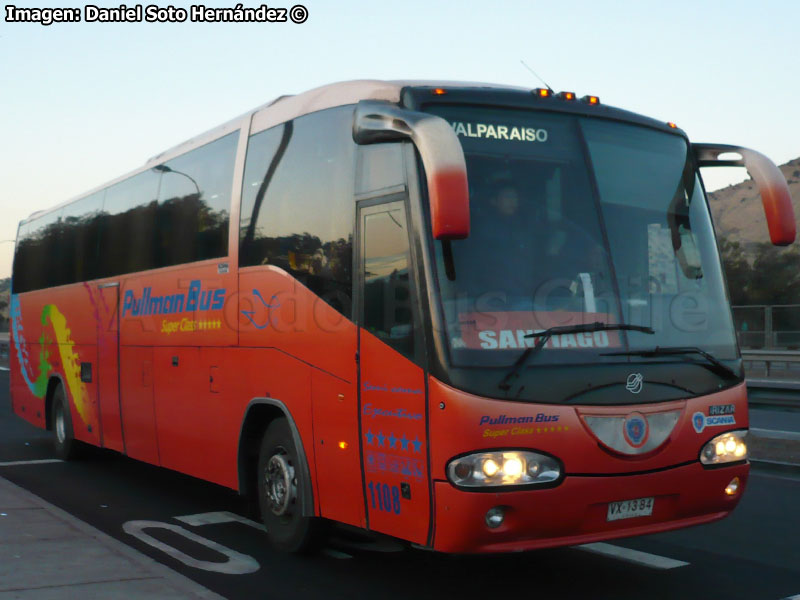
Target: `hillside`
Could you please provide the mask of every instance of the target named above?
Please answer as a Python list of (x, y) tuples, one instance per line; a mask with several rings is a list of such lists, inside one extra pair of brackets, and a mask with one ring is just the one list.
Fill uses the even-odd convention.
[[(736, 305), (783, 304), (800, 304), (800, 242), (784, 248), (772, 246), (770, 242), (761, 199), (754, 181), (749, 180), (712, 192), (709, 197), (732, 303)], [(787, 180), (796, 216), (800, 216), (800, 157), (779, 167)], [(793, 325), (794, 330), (800, 328), (800, 320)]]
[[(729, 242), (739, 242), (746, 254), (751, 255), (756, 249), (756, 244), (770, 242), (760, 197), (756, 184), (750, 179), (741, 183), (723, 188), (709, 194), (711, 207), (718, 236), (723, 237)], [(800, 157), (780, 166), (789, 186), (796, 216), (800, 216)]]

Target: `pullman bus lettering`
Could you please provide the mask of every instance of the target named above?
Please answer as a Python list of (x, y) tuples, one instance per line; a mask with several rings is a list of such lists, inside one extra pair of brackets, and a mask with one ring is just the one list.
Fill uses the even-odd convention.
[(202, 283), (198, 280), (192, 280), (187, 293), (161, 296), (152, 296), (152, 287), (145, 287), (141, 297), (137, 299), (135, 293), (131, 290), (125, 290), (122, 316), (140, 316), (172, 314), (210, 310), (219, 310), (223, 308), (226, 293), (226, 289), (202, 290)]

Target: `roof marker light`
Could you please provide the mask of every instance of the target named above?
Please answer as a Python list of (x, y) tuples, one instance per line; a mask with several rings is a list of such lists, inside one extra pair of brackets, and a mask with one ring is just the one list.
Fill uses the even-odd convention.
[(563, 91), (556, 96), (560, 99), (569, 101), (573, 101), (577, 98), (576, 97), (575, 93), (571, 92)]
[(668, 122), (667, 125), (671, 128), (676, 129), (677, 127), (677, 125), (673, 122)]
[(443, 95), (447, 94), (447, 91), (444, 89), (440, 88), (436, 88), (431, 92), (435, 95)]
[(546, 88), (535, 88), (532, 93), (536, 96), (542, 98), (548, 98), (552, 96), (552, 92), (550, 89)]
[(581, 98), (581, 101), (592, 105), (596, 105), (600, 103), (599, 97), (592, 95), (586, 95)]

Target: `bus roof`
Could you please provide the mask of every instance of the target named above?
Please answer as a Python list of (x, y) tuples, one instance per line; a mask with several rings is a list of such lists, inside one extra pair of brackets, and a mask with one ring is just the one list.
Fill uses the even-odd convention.
[[(249, 119), (251, 134), (310, 113), (330, 108), (356, 103), (361, 100), (382, 100), (399, 104), (404, 90), (421, 87), (480, 92), (487, 91), (517, 94), (530, 94), (532, 88), (481, 82), (410, 80), (354, 80), (325, 85), (296, 95), (282, 95), (225, 123), (164, 151), (152, 157), (141, 167), (102, 184), (90, 190), (48, 209), (34, 212), (19, 224), (24, 224), (31, 220), (60, 209), (74, 202), (130, 177), (241, 128), (244, 123)], [(604, 111), (612, 111), (617, 118), (655, 124), (660, 122), (626, 111), (605, 106)]]

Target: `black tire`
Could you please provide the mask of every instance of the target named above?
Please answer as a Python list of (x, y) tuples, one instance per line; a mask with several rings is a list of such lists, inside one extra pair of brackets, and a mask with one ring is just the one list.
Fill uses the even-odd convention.
[(302, 508), (307, 487), (305, 466), (298, 455), (291, 432), (285, 419), (277, 419), (269, 424), (262, 439), (259, 454), (257, 478), (257, 489), (260, 512), (271, 544), (278, 550), (294, 553), (307, 553), (317, 549), (324, 539), (325, 523), (322, 519), (302, 515)]
[(51, 420), (55, 453), (57, 457), (63, 460), (72, 460), (78, 457), (80, 452), (80, 443), (74, 437), (70, 411), (63, 387), (59, 382), (53, 392), (53, 397), (51, 407)]

